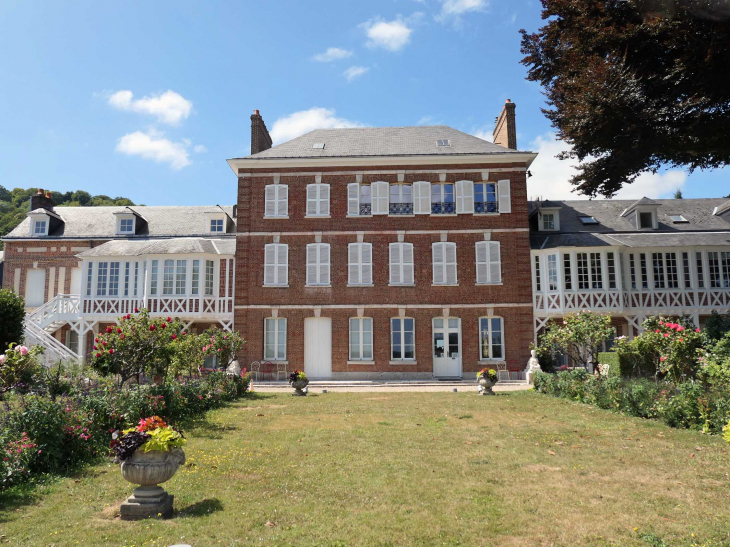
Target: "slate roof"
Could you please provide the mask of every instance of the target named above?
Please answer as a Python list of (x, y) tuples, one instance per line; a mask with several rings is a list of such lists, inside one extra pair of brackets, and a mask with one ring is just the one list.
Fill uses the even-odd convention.
[[(621, 200), (580, 200), (549, 202), (550, 207), (560, 206), (560, 230), (556, 232), (540, 232), (533, 230), (531, 236), (531, 247), (535, 249), (568, 246), (578, 247), (623, 245), (630, 247), (716, 245), (730, 245), (730, 221), (713, 214), (713, 210), (725, 202), (724, 198), (710, 199), (673, 199), (637, 201)], [(638, 231), (631, 219), (622, 216), (623, 211), (638, 204), (657, 205), (658, 230)], [(598, 224), (584, 225), (578, 218), (582, 216), (590, 216), (597, 220)], [(669, 215), (681, 215), (689, 222), (674, 224)], [(539, 203), (531, 202), (531, 210), (536, 210)]]
[[(492, 143), (447, 126), (435, 126), (356, 128), (318, 129), (264, 151), (240, 159), (265, 159), (341, 157), (437, 155), (492, 154), (512, 154), (521, 152)], [(451, 145), (438, 147), (437, 140), (448, 139)], [(314, 143), (324, 143), (324, 148), (313, 148)]]
[(716, 215), (721, 215), (726, 212), (730, 210), (730, 200), (729, 200), (718, 206), (716, 213)]
[[(148, 237), (193, 236), (210, 235), (208, 213), (220, 213), (222, 209), (229, 217), (233, 218), (233, 206), (214, 206), (140, 206), (126, 207), (122, 206), (104, 207), (57, 207), (53, 210), (63, 220), (62, 224), (45, 238), (37, 239), (60, 238), (101, 238), (110, 239), (115, 238)], [(120, 236), (116, 234), (116, 218), (114, 213), (128, 213), (130, 208), (147, 222), (142, 223), (135, 236)], [(2, 239), (29, 239), (30, 219), (26, 217), (19, 225)]]
[(76, 255), (83, 258), (98, 257), (131, 256), (175, 254), (202, 254), (235, 255), (236, 242), (234, 238), (223, 239), (193, 238), (178, 237), (171, 239), (139, 240), (117, 240), (108, 242)]

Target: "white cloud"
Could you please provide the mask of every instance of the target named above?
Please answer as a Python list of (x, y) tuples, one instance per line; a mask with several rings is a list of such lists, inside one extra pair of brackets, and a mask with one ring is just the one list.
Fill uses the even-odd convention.
[(274, 123), (270, 132), (272, 139), (275, 144), (285, 142), (315, 129), (358, 127), (363, 127), (366, 125), (356, 122), (335, 116), (335, 110), (318, 107), (314, 107), (307, 110), (296, 112), (284, 117), (277, 119)]
[(493, 132), (491, 129), (483, 127), (472, 131), (472, 135), (476, 137), (489, 142), (493, 142)]
[(335, 47), (330, 47), (323, 53), (318, 54), (313, 56), (313, 60), (320, 62), (330, 62), (347, 58), (353, 55), (352, 51), (339, 48)]
[(465, 13), (479, 11), (484, 11), (488, 5), (488, 0), (441, 0), (442, 5), (441, 8), (441, 15), (446, 16), (457, 16)]
[(193, 147), (193, 151), (197, 153), (206, 153), (208, 150), (206, 146), (202, 145), (196, 145)]
[(399, 51), (410, 42), (410, 35), (414, 30), (408, 26), (408, 22), (400, 17), (395, 20), (391, 21), (384, 21), (377, 18), (369, 21), (361, 25), (364, 29), (369, 40), (366, 44), (368, 47), (375, 48), (379, 47), (391, 51)]
[[(576, 172), (577, 160), (560, 160), (554, 156), (569, 148), (567, 144), (556, 139), (554, 133), (548, 133), (535, 139), (530, 147), (539, 154), (529, 169), (535, 175), (528, 179), (528, 195), (531, 199), (537, 196), (547, 199), (566, 200), (586, 199), (588, 197), (572, 192), (574, 186), (570, 183), (570, 179)], [(638, 199), (645, 196), (651, 198), (670, 197), (675, 190), (684, 186), (687, 178), (686, 172), (678, 170), (672, 170), (661, 173), (643, 173), (631, 184), (626, 185), (616, 194), (615, 199)]]
[(369, 67), (355, 66), (351, 66), (342, 73), (349, 82), (353, 81), (356, 78), (363, 75), (368, 71), (369, 71)]
[(164, 93), (141, 98), (134, 101), (132, 91), (126, 90), (122, 90), (114, 93), (109, 96), (108, 101), (111, 106), (120, 110), (149, 114), (155, 116), (160, 122), (172, 125), (179, 125), (182, 120), (187, 119), (192, 110), (192, 102), (186, 99), (179, 94), (171, 90), (165, 91)]
[(159, 163), (168, 163), (172, 169), (179, 170), (191, 164), (187, 148), (191, 142), (187, 140), (177, 143), (163, 137), (161, 133), (152, 130), (146, 133), (139, 131), (125, 135), (119, 139), (116, 148), (117, 152), (153, 160)]

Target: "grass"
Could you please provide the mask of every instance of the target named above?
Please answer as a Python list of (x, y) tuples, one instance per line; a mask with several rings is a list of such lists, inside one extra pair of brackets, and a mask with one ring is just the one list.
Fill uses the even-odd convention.
[(118, 520), (118, 505), (132, 491), (113, 464), (103, 464), (45, 486), (0, 494), (0, 531), (7, 545), (69, 546), (74, 545), (154, 546), (187, 543), (195, 547), (218, 545), (524, 545), (655, 546), (730, 545), (730, 484), (727, 448), (723, 440), (528, 392), (507, 393), (482, 398), (473, 393), (349, 393), (310, 394), (309, 398), (256, 394), (211, 414), (188, 429), (187, 463), (165, 487), (175, 496), (175, 519), (125, 522)]

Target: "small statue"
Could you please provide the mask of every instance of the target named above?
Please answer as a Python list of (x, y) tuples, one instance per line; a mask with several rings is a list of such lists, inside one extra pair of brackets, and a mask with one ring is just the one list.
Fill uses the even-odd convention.
[(532, 349), (531, 352), (531, 356), (528, 361), (526, 371), (527, 383), (529, 384), (533, 383), (533, 374), (536, 372), (541, 371), (539, 361), (536, 355), (536, 350)]

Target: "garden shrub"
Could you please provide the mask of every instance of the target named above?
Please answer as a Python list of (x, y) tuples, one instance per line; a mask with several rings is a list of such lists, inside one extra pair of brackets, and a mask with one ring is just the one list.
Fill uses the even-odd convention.
[(620, 360), (618, 354), (612, 351), (610, 352), (602, 352), (598, 353), (598, 363), (602, 365), (609, 365), (609, 376), (621, 376), (620, 364)]
[(24, 299), (10, 290), (0, 288), (0, 353), (6, 350), (11, 343), (16, 344), (21, 344), (23, 340), (24, 329), (23, 328), (23, 322), (26, 314), (25, 309)]

